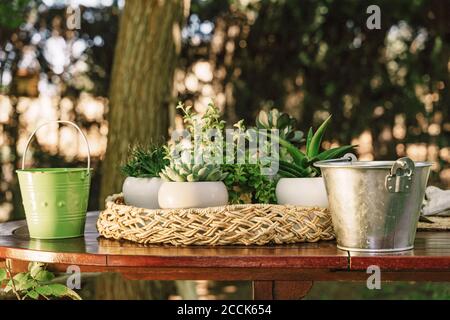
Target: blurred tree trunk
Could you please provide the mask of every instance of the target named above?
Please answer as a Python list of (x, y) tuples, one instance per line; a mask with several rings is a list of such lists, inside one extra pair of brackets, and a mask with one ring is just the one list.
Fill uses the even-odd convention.
[[(169, 115), (173, 83), (173, 78), (177, 56), (181, 49), (181, 30), (183, 21), (189, 10), (189, 0), (164, 1), (156, 0), (134, 0), (126, 2), (120, 21), (118, 38), (115, 51), (110, 92), (109, 126), (107, 150), (102, 167), (102, 182), (100, 196), (100, 207), (102, 208), (106, 196), (121, 191), (123, 179), (119, 168), (126, 158), (129, 146), (136, 143), (145, 144), (166, 137), (168, 133)], [(164, 293), (168, 287), (173, 287), (173, 283), (168, 283), (137, 281), (127, 281), (116, 275), (112, 277), (98, 277), (96, 284), (96, 299), (144, 299), (167, 298)]]
[(189, 0), (168, 1), (154, 0), (135, 0), (127, 1), (120, 20), (119, 31), (113, 66), (110, 93), (109, 128), (107, 149), (102, 169), (102, 181), (100, 199), (100, 206), (103, 207), (105, 197), (110, 194), (120, 192), (123, 180), (120, 170), (121, 164), (125, 161), (129, 146), (136, 143), (144, 144), (161, 139), (168, 135), (169, 115), (169, 106), (172, 102), (172, 95), (173, 77), (177, 56), (181, 48), (181, 30), (183, 21), (189, 10)]

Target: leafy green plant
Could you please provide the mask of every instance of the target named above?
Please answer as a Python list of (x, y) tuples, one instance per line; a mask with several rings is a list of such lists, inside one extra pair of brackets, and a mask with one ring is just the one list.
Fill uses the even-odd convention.
[(164, 146), (156, 145), (152, 145), (148, 147), (144, 147), (139, 145), (136, 145), (130, 149), (130, 153), (126, 164), (121, 168), (123, 173), (127, 176), (132, 177), (146, 178), (149, 177), (158, 177), (161, 171), (169, 162), (166, 158), (166, 150)]
[(81, 300), (81, 298), (76, 292), (64, 285), (50, 282), (55, 278), (54, 274), (46, 270), (46, 265), (38, 262), (31, 262), (28, 267), (28, 272), (19, 273), (13, 276), (12, 275), (10, 267), (7, 265), (5, 269), (0, 269), (0, 283), (4, 288), (4, 292), (7, 293), (12, 292), (18, 300), (32, 299), (36, 300), (41, 298), (49, 300), (51, 298), (69, 298), (75, 300)]
[(297, 124), (296, 119), (290, 116), (289, 114), (281, 112), (275, 108), (268, 112), (264, 110), (261, 110), (258, 115), (255, 122), (258, 129), (265, 129), (269, 130), (274, 129), (279, 129), (279, 136), (283, 139), (293, 144), (300, 143), (303, 137), (303, 132), (295, 129)]
[(250, 140), (251, 136), (246, 133), (246, 129), (242, 119), (234, 125), (236, 129), (233, 139), (234, 160), (239, 156), (244, 158), (244, 163), (240, 163), (226, 164), (222, 166), (223, 170), (228, 174), (224, 181), (229, 193), (229, 202), (233, 204), (254, 203), (277, 203), (275, 194), (276, 182), (275, 177), (262, 174), (261, 170), (263, 166), (260, 162), (254, 163), (250, 161), (250, 157), (249, 150), (242, 150), (236, 147), (242, 142), (241, 139)]
[(357, 146), (352, 145), (348, 145), (332, 148), (319, 153), (320, 147), (324, 133), (331, 120), (331, 114), (314, 133), (310, 127), (306, 141), (306, 154), (285, 139), (272, 136), (272, 138), (279, 140), (280, 145), (284, 147), (292, 158), (292, 161), (281, 158), (279, 165), (279, 170), (278, 174), (282, 177), (309, 177), (320, 176), (320, 170), (312, 165), (317, 161), (339, 158), (351, 151)]
[(276, 203), (277, 201), (275, 192), (276, 182), (272, 177), (261, 174), (261, 168), (259, 164), (252, 164), (247, 163), (243, 164), (232, 164), (224, 165), (223, 168), (224, 172), (228, 174), (224, 181), (224, 182), (227, 187), (229, 195), (229, 202), (233, 204), (256, 203)]

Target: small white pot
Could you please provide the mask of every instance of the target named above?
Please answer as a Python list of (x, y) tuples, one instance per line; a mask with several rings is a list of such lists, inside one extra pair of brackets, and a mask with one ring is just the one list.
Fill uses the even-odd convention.
[(161, 178), (156, 177), (150, 178), (143, 178), (127, 177), (124, 182), (122, 192), (123, 190), (124, 199), (126, 204), (137, 207), (151, 209), (159, 209), (158, 198), (158, 193), (159, 189), (163, 182)]
[(315, 177), (311, 178), (282, 178), (277, 182), (276, 191), (277, 200), (279, 204), (304, 206), (307, 207), (315, 207), (328, 208), (329, 205), (324, 181), (322, 177)]
[(225, 184), (221, 181), (214, 182), (204, 181), (200, 182), (165, 182), (161, 185), (158, 196), (159, 204), (161, 208), (201, 208), (227, 205), (228, 201), (228, 193)]

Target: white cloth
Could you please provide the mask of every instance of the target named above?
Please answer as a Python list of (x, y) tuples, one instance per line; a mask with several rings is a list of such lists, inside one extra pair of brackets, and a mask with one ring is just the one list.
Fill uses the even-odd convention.
[(440, 216), (450, 216), (450, 190), (443, 190), (434, 186), (430, 186), (426, 188), (425, 195), (424, 205), (422, 208), (422, 214), (425, 216), (437, 215)]

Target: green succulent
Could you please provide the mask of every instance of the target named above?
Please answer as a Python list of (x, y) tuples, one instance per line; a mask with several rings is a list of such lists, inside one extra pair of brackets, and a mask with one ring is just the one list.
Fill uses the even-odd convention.
[(201, 164), (183, 163), (180, 161), (176, 162), (172, 162), (161, 171), (160, 176), (163, 180), (167, 181), (180, 182), (188, 182), (211, 181), (221, 181), (226, 178), (227, 174), (223, 172), (220, 165), (210, 164)]
[(340, 158), (354, 149), (355, 145), (348, 145), (332, 148), (319, 153), (319, 151), (323, 135), (331, 120), (331, 116), (329, 116), (314, 133), (312, 128), (309, 129), (306, 141), (306, 154), (285, 139), (272, 136), (272, 138), (279, 140), (280, 146), (285, 148), (292, 159), (292, 161), (287, 161), (287, 159), (280, 158), (278, 174), (282, 177), (307, 177), (320, 176), (320, 169), (313, 166), (313, 163), (317, 161)]
[(268, 112), (263, 110), (260, 111), (256, 120), (256, 127), (259, 129), (279, 129), (279, 137), (291, 143), (296, 144), (300, 143), (303, 137), (303, 132), (295, 129), (297, 124), (296, 119), (290, 116), (289, 114), (281, 112), (275, 108)]
[(126, 164), (121, 167), (122, 171), (126, 176), (133, 177), (138, 177), (142, 178), (149, 177), (158, 177), (160, 172), (165, 166), (169, 164), (169, 160), (166, 159), (166, 147), (159, 145), (153, 145), (146, 147), (140, 145), (136, 145), (131, 148), (129, 152), (129, 156)]

